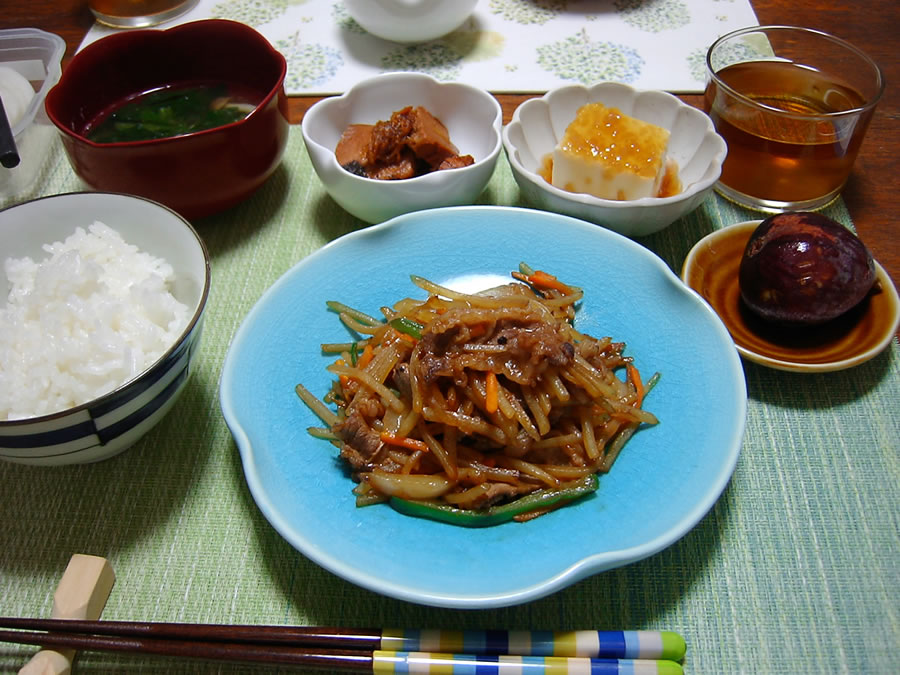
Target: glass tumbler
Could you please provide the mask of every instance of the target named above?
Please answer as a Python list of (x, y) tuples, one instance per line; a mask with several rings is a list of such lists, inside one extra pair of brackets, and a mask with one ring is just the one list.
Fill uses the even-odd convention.
[(840, 38), (812, 29), (784, 26), (764, 26), (739, 29), (720, 38), (708, 48), (705, 108), (729, 148), (717, 189), (724, 197), (748, 207), (769, 212), (818, 209), (837, 197), (848, 178), (876, 105), (884, 89), (884, 78), (878, 65), (861, 50)]
[(89, 6), (97, 21), (106, 25), (117, 28), (139, 28), (153, 26), (175, 18), (190, 10), (193, 6), (197, 4), (198, 0), (89, 0)]

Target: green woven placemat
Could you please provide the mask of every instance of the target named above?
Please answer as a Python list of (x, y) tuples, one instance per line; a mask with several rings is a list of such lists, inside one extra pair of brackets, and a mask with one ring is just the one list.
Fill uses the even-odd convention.
[[(329, 199), (312, 171), (298, 128), (293, 128), (283, 165), (256, 195), (231, 211), (196, 223), (212, 257), (212, 283), (201, 353), (186, 392), (164, 421), (126, 454), (94, 465), (43, 468), (0, 463), (0, 596), (3, 615), (49, 616), (53, 591), (72, 552), (107, 556), (118, 576), (105, 618), (180, 621), (314, 624), (319, 625), (550, 629), (598, 628), (669, 629), (682, 632), (688, 641), (688, 673), (808, 672), (893, 673), (900, 636), (900, 524), (898, 518), (900, 499), (900, 354), (896, 343), (869, 363), (835, 374), (792, 374), (744, 363), (750, 400), (744, 447), (733, 479), (714, 509), (679, 542), (649, 559), (590, 578), (552, 596), (520, 606), (483, 611), (428, 608), (382, 597), (332, 576), (289, 546), (262, 517), (247, 490), (236, 447), (220, 413), (217, 392), (222, 363), (234, 332), (261, 294), (295, 263), (333, 238), (364, 226)], [(726, 224), (759, 217), (714, 196), (693, 213), (658, 234), (641, 240), (677, 271), (691, 245), (704, 234)], [(79, 672), (252, 672), (248, 667), (83, 653)], [(46, 194), (82, 189), (57, 146), (39, 191)], [(519, 193), (504, 158), (480, 203), (520, 206)], [(0, 672), (14, 672), (35, 650), (4, 645), (0, 647)], [(836, 220), (851, 222), (840, 201), (828, 211)]]

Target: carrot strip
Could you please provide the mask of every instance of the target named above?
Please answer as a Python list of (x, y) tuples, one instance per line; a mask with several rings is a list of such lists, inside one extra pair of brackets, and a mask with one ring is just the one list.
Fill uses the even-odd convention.
[(518, 514), (512, 517), (514, 521), (524, 523), (551, 512), (567, 504), (563, 501), (551, 505), (538, 508)]
[(405, 448), (413, 451), (428, 452), (429, 448), (425, 442), (413, 438), (396, 436), (387, 432), (382, 432), (380, 435), (380, 439), (387, 444)]
[(498, 393), (499, 385), (496, 374), (492, 371), (487, 371), (486, 376), (486, 391), (485, 408), (488, 413), (495, 413), (499, 406), (499, 397)]
[(418, 340), (413, 336), (394, 329), (394, 333), (398, 338), (408, 342), (413, 345), (418, 345)]
[[(347, 387), (350, 381), (349, 377), (345, 375), (339, 375), (339, 381), (342, 389), (346, 390)], [(344, 359), (338, 359), (335, 361), (335, 365), (345, 365)]]
[(526, 278), (529, 284), (540, 287), (557, 290), (566, 295), (570, 294), (572, 291), (569, 286), (561, 282), (554, 276), (541, 270), (537, 270)]
[(636, 398), (635, 407), (640, 408), (644, 397), (645, 391), (639, 372), (635, 366), (630, 362), (626, 367), (626, 371), (629, 379), (636, 390)]
[(362, 353), (359, 358), (357, 362), (357, 367), (361, 369), (366, 367), (371, 361), (374, 356), (374, 350), (369, 342), (367, 343), (364, 348)]
[(487, 330), (487, 325), (484, 323), (477, 323), (479, 324), (474, 324), (469, 327), (470, 335), (472, 337), (478, 337), (486, 334)]

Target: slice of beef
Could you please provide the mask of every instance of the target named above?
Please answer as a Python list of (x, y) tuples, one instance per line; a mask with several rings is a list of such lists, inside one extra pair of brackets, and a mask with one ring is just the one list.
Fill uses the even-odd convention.
[(512, 485), (504, 483), (493, 483), (484, 494), (479, 497), (468, 507), (476, 510), (486, 508), (506, 498), (515, 496), (518, 492), (517, 488)]
[(397, 389), (401, 393), (401, 398), (408, 401), (412, 400), (412, 388), (408, 365), (405, 363), (399, 363), (394, 369), (392, 373), (392, 380)]
[(369, 467), (369, 462), (359, 452), (349, 445), (343, 443), (340, 449), (340, 457), (355, 470), (362, 471)]
[(367, 460), (371, 459), (381, 447), (382, 442), (378, 433), (371, 428), (360, 414), (354, 412), (342, 422), (335, 426), (333, 430), (343, 442), (358, 452)]
[(548, 362), (557, 367), (565, 367), (573, 361), (575, 353), (575, 348), (573, 344), (560, 335), (553, 325), (541, 322), (535, 322), (503, 321), (498, 324), (498, 329), (495, 335), (496, 340), (505, 345), (508, 355), (517, 360), (527, 360), (536, 363), (546, 358)]
[[(495, 323), (492, 333), (485, 338), (487, 342), (504, 346), (504, 351), (489, 356), (495, 371), (522, 385), (534, 385), (542, 372), (550, 365), (563, 368), (572, 363), (575, 353), (575, 348), (558, 329), (530, 313), (527, 309), (515, 308), (505, 308), (496, 312), (503, 317)], [(442, 376), (458, 377), (458, 371), (466, 367), (472, 356), (467, 354), (462, 355), (462, 345), (458, 342), (469, 332), (462, 329), (468, 324), (478, 322), (478, 314), (467, 310), (450, 310), (429, 325), (418, 344), (415, 352), (421, 375), (429, 383)]]

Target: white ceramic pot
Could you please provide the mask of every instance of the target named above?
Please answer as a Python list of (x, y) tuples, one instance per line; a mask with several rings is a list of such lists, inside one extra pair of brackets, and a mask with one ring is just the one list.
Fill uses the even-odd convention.
[(471, 14), (478, 0), (345, 0), (344, 4), (351, 17), (371, 34), (386, 40), (403, 43), (411, 43), (424, 42), (438, 38), (458, 28)]

